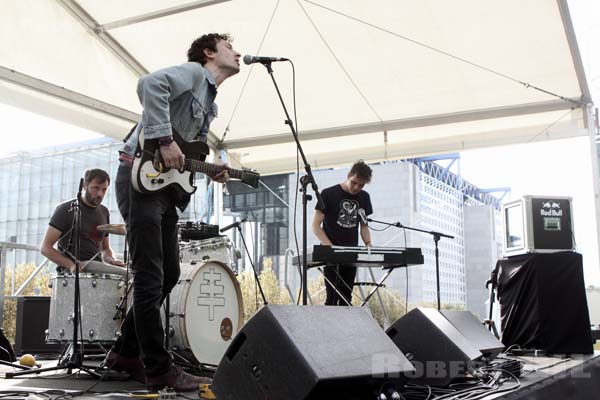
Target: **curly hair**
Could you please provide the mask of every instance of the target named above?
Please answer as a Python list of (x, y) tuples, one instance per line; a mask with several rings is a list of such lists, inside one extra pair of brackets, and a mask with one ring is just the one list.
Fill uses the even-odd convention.
[(217, 53), (217, 43), (222, 40), (229, 42), (232, 40), (231, 36), (228, 34), (210, 33), (202, 36), (193, 41), (187, 53), (187, 57), (189, 62), (198, 62), (203, 65), (205, 65), (207, 60), (204, 51), (206, 49)]
[(348, 174), (348, 177), (355, 175), (359, 178), (364, 180), (370, 183), (372, 176), (372, 169), (362, 160), (357, 161), (351, 168)]

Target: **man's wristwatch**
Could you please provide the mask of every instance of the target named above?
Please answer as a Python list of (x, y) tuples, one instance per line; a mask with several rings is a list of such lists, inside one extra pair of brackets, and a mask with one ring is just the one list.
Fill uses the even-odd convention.
[(169, 145), (174, 141), (173, 136), (167, 136), (163, 137), (160, 137), (158, 140), (160, 146), (167, 146)]

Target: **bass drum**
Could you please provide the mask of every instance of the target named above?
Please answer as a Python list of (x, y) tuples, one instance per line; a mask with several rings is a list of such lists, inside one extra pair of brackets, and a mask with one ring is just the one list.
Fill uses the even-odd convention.
[(231, 340), (239, 330), (243, 322), (243, 300), (239, 284), (235, 275), (225, 264), (219, 261), (210, 261), (203, 263), (195, 264), (181, 263), (181, 278), (171, 293), (170, 298), (169, 345), (171, 350), (193, 363), (200, 364), (218, 365), (229, 345)]

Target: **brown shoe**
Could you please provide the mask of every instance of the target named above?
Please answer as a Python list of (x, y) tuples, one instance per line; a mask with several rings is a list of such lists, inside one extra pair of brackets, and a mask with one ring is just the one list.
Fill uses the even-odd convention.
[(110, 369), (127, 373), (129, 374), (131, 378), (141, 383), (145, 383), (145, 379), (144, 366), (141, 357), (126, 357), (110, 350), (105, 360), (105, 366)]
[(153, 377), (146, 377), (146, 384), (148, 391), (153, 392), (164, 389), (165, 387), (169, 387), (173, 389), (177, 392), (184, 392), (199, 391), (199, 384), (211, 384), (212, 379), (205, 377), (196, 376), (185, 372), (178, 366), (172, 365), (170, 369), (167, 373)]

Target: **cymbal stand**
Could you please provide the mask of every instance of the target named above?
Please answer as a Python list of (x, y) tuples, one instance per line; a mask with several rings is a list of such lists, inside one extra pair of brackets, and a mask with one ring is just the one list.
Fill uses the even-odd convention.
[(116, 311), (113, 317), (113, 320), (124, 319), (127, 313), (127, 305), (129, 294), (133, 286), (129, 284), (130, 278), (129, 280), (130, 268), (131, 267), (128, 252), (128, 234), (126, 231), (125, 238), (123, 256), (123, 261), (126, 266), (126, 273), (124, 278), (125, 282), (125, 292), (121, 300), (116, 306)]

